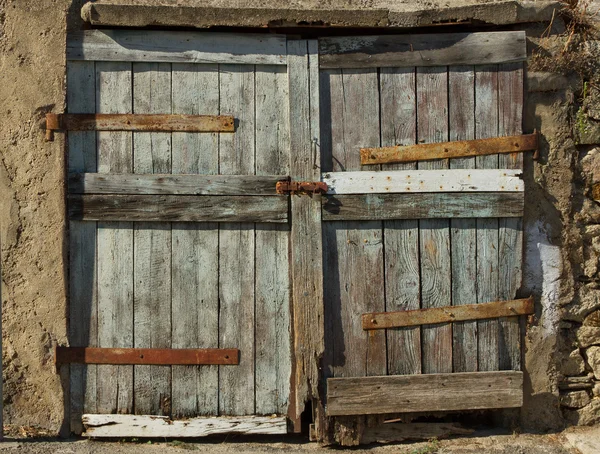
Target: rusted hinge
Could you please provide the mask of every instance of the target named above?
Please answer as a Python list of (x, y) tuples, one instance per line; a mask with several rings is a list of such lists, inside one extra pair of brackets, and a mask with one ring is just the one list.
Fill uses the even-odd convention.
[(316, 194), (323, 194), (328, 191), (328, 187), (326, 183), (322, 182), (298, 182), (286, 180), (283, 180), (276, 183), (276, 192), (279, 194), (305, 194), (309, 195)]

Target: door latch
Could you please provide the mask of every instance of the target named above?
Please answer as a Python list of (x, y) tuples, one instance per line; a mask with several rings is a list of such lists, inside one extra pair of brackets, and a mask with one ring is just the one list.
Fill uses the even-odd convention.
[(277, 194), (304, 194), (308, 195), (317, 194), (323, 194), (327, 192), (328, 188), (327, 184), (323, 182), (298, 182), (286, 180), (276, 182), (276, 190)]

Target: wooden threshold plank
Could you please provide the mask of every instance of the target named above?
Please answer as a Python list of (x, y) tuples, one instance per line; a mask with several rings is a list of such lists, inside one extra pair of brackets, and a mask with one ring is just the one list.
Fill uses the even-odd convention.
[(328, 186), (327, 194), (403, 193), (442, 192), (516, 192), (524, 190), (524, 182), (520, 177), (523, 171), (517, 170), (482, 170), (478, 169), (450, 170), (445, 169), (441, 170), (405, 170), (383, 171), (359, 171), (331, 172), (323, 173), (322, 179)]
[(175, 175), (169, 174), (109, 174), (87, 173), (71, 173), (68, 179), (69, 194), (126, 194), (133, 195), (137, 194), (156, 195), (276, 195), (276, 182), (287, 179), (287, 176), (273, 175), (256, 176), (252, 175), (212, 175), (182, 174)]
[(460, 65), (471, 65), (516, 62), (526, 60), (526, 39), (524, 31), (512, 31), (510, 32), (494, 32), (439, 34), (355, 36), (349, 37), (329, 37), (319, 39), (320, 69), (346, 68), (409, 67)]
[(538, 150), (538, 134), (535, 132), (531, 134), (477, 139), (413, 145), (372, 148), (360, 148), (361, 165), (371, 165), (417, 161), (452, 158), (480, 156), (502, 153), (513, 153)]
[(146, 30), (88, 30), (69, 34), (67, 42), (67, 60), (122, 61), (134, 62), (138, 61), (153, 62), (188, 63), (254, 64), (286, 65), (286, 39), (285, 35), (261, 34), (204, 33), (194, 31), (159, 31), (153, 30), (151, 34)]
[(523, 215), (524, 197), (523, 191), (513, 193), (436, 193), (347, 195), (325, 196), (323, 200), (323, 221), (329, 221), (356, 220), (429, 219), (468, 218), (520, 217)]
[(108, 437), (172, 438), (199, 437), (222, 434), (267, 435), (282, 435), (287, 433), (287, 422), (285, 416), (250, 416), (193, 418), (180, 420), (172, 420), (165, 416), (143, 415), (97, 414), (85, 414), (82, 419), (86, 430), (82, 435), (95, 438)]
[(454, 411), (521, 407), (523, 402), (523, 373), (519, 371), (503, 371), (499, 372), (480, 372), (368, 377), (348, 378), (331, 378), (327, 380), (327, 416), (444, 411)]
[(84, 131), (123, 131), (146, 132), (235, 132), (235, 121), (233, 116), (227, 115), (193, 115), (171, 114), (63, 114), (47, 113), (46, 118), (46, 130)]
[(56, 346), (55, 351), (55, 363), (58, 367), (63, 364), (75, 363), (80, 364), (136, 365), (204, 365), (208, 364), (235, 365), (239, 364), (239, 349), (175, 349), (153, 348), (108, 348), (72, 347)]
[(288, 198), (284, 196), (200, 196), (154, 195), (69, 195), (68, 199), (69, 203), (69, 215), (71, 220), (132, 221), (200, 222), (270, 222), (283, 223), (288, 221)]
[(532, 314), (534, 310), (534, 304), (533, 297), (522, 299), (456, 306), (439, 307), (426, 309), (375, 313), (367, 313), (362, 315), (362, 325), (364, 330), (371, 330), (444, 323), (495, 318), (501, 317)]

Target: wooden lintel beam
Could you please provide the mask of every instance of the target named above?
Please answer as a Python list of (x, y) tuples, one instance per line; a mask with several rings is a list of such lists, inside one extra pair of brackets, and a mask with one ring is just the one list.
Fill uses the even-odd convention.
[(535, 132), (531, 134), (471, 140), (398, 146), (373, 148), (362, 148), (360, 152), (362, 165), (372, 165), (411, 162), (438, 159), (480, 156), (502, 153), (513, 153), (529, 151), (536, 151), (538, 147), (538, 134)]
[(57, 367), (63, 364), (68, 364), (72, 363), (81, 364), (135, 365), (239, 365), (239, 349), (233, 349), (164, 349), (142, 348), (109, 348), (75, 347), (56, 346), (54, 359)]
[(416, 310), (374, 313), (367, 313), (362, 315), (362, 326), (364, 330), (372, 330), (425, 325), (464, 321), (496, 318), (532, 314), (534, 310), (534, 301), (532, 295), (529, 298), (467, 305), (441, 307)]
[(235, 132), (235, 121), (232, 115), (189, 115), (167, 114), (63, 114), (47, 113), (46, 118), (46, 140), (52, 141), (54, 130), (91, 131), (125, 131), (148, 132)]

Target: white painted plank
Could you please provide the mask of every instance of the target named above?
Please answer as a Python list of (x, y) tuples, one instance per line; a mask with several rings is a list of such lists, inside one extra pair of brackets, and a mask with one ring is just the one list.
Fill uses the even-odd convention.
[(286, 37), (282, 35), (266, 34), (250, 34), (210, 33), (171, 31), (151, 31), (143, 30), (87, 30), (70, 34), (67, 45), (67, 60), (74, 60), (189, 63), (222, 63), (286, 65)]
[(522, 192), (524, 188), (524, 182), (520, 177), (523, 171), (506, 169), (496, 170), (454, 169), (452, 170), (419, 170), (332, 172), (322, 173), (322, 179), (328, 186), (327, 194), (400, 193), (447, 192)]
[[(133, 226), (131, 222), (99, 222), (97, 236), (98, 257), (97, 262), (98, 284), (98, 347), (133, 347)], [(132, 113), (132, 84), (131, 63), (98, 62), (96, 66), (96, 113)], [(133, 409), (133, 366), (98, 365), (97, 370), (97, 411), (104, 413), (131, 413)], [(127, 173), (132, 172), (132, 132), (98, 132), (98, 172), (106, 172)]]
[[(172, 335), (173, 348), (219, 348), (218, 326), (218, 225), (214, 223), (172, 223), (172, 316), (174, 321)], [(172, 366), (172, 416), (179, 417), (218, 414), (218, 366)], [(211, 114), (219, 114), (219, 78), (217, 65), (173, 64), (172, 73), (173, 113), (184, 114), (196, 114), (201, 111)], [(218, 134), (172, 133), (173, 174), (204, 174), (213, 175), (218, 173)]]
[(82, 417), (86, 430), (84, 436), (99, 438), (107, 437), (116, 438), (124, 437), (155, 438), (167, 438), (200, 437), (222, 434), (267, 435), (279, 435), (286, 434), (287, 430), (286, 418), (281, 416), (277, 417), (259, 416), (237, 417), (195, 418), (183, 420), (171, 420), (167, 417), (151, 416), (87, 414)]

